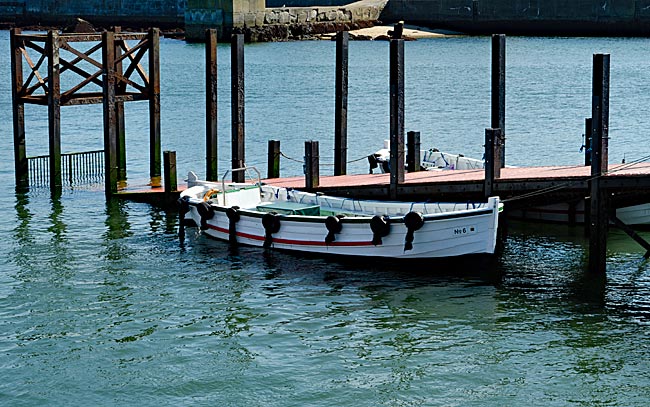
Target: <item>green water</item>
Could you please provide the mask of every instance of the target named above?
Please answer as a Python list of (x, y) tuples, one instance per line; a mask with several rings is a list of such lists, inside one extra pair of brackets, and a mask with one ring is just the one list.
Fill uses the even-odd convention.
[[(642, 260), (643, 251), (621, 232), (610, 233), (606, 280), (584, 273), (587, 248), (580, 228), (514, 224), (494, 264), (452, 264), (436, 261), (407, 269), (379, 264), (350, 264), (242, 248), (235, 250), (190, 231), (182, 244), (177, 237), (177, 214), (133, 202), (105, 201), (103, 192), (84, 187), (64, 190), (61, 197), (53, 200), (45, 189), (17, 195), (14, 190), (9, 73), (6, 62), (0, 68), (0, 260), (0, 406), (114, 405), (299, 406), (645, 406), (650, 398), (650, 265)], [(508, 40), (507, 161), (513, 165), (579, 164), (582, 126), (590, 110), (591, 53), (603, 51), (612, 53), (611, 160), (647, 156), (646, 133), (650, 126), (646, 71), (648, 39), (597, 39), (513, 38)], [(300, 158), (304, 139), (320, 139), (322, 161), (326, 163), (333, 130), (334, 43), (306, 42), (246, 46), (247, 162), (265, 167), (267, 138), (280, 138), (285, 155)], [(423, 144), (476, 156), (482, 154), (482, 134), (489, 121), (489, 40), (483, 37), (407, 42), (407, 129), (422, 131)], [(203, 47), (164, 39), (161, 44), (163, 149), (178, 151), (179, 173), (203, 170)], [(387, 43), (357, 42), (350, 44), (350, 158), (362, 157), (379, 148), (388, 132)], [(102, 148), (100, 106), (63, 108), (63, 152)], [(146, 102), (127, 106), (129, 178), (144, 179), (148, 170)], [(220, 169), (229, 165), (229, 47), (220, 46)], [(27, 107), (27, 147), (29, 156), (47, 153), (46, 108)], [(302, 169), (299, 163), (284, 159), (281, 173), (298, 176)], [(8, 34), (0, 31), (0, 55), (8, 61)], [(366, 172), (366, 162), (351, 163), (352, 171)]]

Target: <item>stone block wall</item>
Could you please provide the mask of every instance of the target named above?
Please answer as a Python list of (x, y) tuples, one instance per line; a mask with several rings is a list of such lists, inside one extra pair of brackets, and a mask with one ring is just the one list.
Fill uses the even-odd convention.
[(292, 7), (266, 8), (260, 6), (260, 0), (229, 0), (233, 4), (232, 11), (218, 4), (223, 0), (188, 0), (188, 6), (185, 16), (186, 39), (199, 41), (203, 40), (205, 30), (209, 28), (217, 28), (220, 38), (226, 39), (234, 32), (243, 32), (247, 37), (247, 41), (286, 40), (297, 36), (308, 35), (312, 33), (329, 32), (339, 29), (353, 28), (372, 25), (378, 19), (388, 0), (362, 0), (342, 7), (332, 6)]

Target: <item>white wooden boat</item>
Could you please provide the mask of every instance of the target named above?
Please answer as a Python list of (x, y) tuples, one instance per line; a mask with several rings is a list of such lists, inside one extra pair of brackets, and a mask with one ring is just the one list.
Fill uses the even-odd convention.
[(401, 259), (420, 259), (494, 253), (497, 237), (498, 216), (503, 207), (498, 197), (490, 197), (487, 203), (432, 203), (361, 200), (335, 197), (266, 185), (258, 183), (217, 183), (198, 180), (195, 174), (190, 171), (187, 189), (181, 193), (180, 204), (184, 219), (194, 221), (210, 237), (246, 245), (291, 251), (333, 255)]

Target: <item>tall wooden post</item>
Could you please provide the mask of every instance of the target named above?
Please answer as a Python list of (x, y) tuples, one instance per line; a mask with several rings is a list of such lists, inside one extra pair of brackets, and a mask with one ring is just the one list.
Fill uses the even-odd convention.
[(336, 39), (336, 74), (335, 97), (335, 148), (334, 175), (345, 175), (347, 172), (347, 120), (348, 98), (348, 66), (349, 34), (347, 31), (337, 32)]
[[(232, 169), (243, 168), (245, 165), (245, 125), (244, 98), (245, 94), (244, 89), (244, 34), (237, 34), (232, 36), (231, 47), (231, 87), (232, 137), (231, 141), (232, 151)], [(244, 182), (245, 176), (243, 170), (233, 173), (232, 180), (235, 182)]]
[(61, 100), (60, 77), (59, 38), (58, 32), (52, 30), (48, 32), (47, 46), (48, 68), (48, 111), (49, 133), (49, 152), (50, 188), (53, 195), (56, 195), (60, 193), (62, 186), (61, 157)]
[(26, 154), (26, 144), (24, 104), (21, 100), (20, 96), (23, 91), (23, 76), (22, 53), (17, 40), (16, 36), (22, 34), (20, 29), (15, 28), (10, 31), (11, 56), (12, 92), (13, 120), (13, 132), (14, 150), (16, 187), (21, 188), (27, 188), (29, 184), (29, 177), (28, 162)]
[(149, 87), (150, 96), (149, 100), (150, 120), (150, 176), (158, 179), (161, 175), (162, 160), (161, 153), (161, 131), (160, 108), (160, 69), (159, 46), (159, 39), (160, 33), (158, 28), (151, 28), (148, 33), (150, 43), (149, 56), (149, 74), (150, 78)]
[(407, 134), (407, 160), (406, 158), (408, 172), (416, 172), (420, 171), (421, 158), (420, 155), (420, 132), (410, 131)]
[(591, 159), (592, 139), (593, 123), (592, 118), (585, 118), (585, 143), (584, 147), (585, 151), (585, 166), (591, 166)]
[[(124, 102), (120, 101), (116, 101), (116, 118), (117, 152), (118, 179), (123, 182), (127, 177), (126, 158), (126, 144), (125, 121)], [(123, 65), (120, 59), (122, 52), (121, 46), (115, 46), (115, 57), (117, 62), (115, 68), (116, 73), (121, 77), (123, 74)], [(121, 81), (116, 84), (116, 94), (124, 94), (126, 91), (126, 83)], [(115, 26), (112, 31), (117, 34), (121, 32), (121, 27)]]
[(218, 114), (217, 102), (218, 82), (217, 78), (218, 74), (217, 55), (217, 29), (206, 30), (206, 133), (206, 180), (211, 181), (218, 181), (218, 155), (217, 118)]
[(390, 199), (397, 199), (397, 187), (404, 182), (404, 166), (405, 162), (404, 151), (404, 39), (392, 39), (390, 42), (390, 186), (389, 191)]
[(305, 141), (305, 185), (307, 189), (311, 189), (319, 186), (319, 141)]
[(502, 130), (498, 128), (489, 128), (485, 130), (485, 169), (484, 192), (484, 196), (487, 198), (494, 194), (494, 181), (500, 177), (501, 164), (501, 159), (500, 155), (501, 151)]
[(105, 193), (108, 198), (117, 191), (118, 170), (117, 159), (116, 93), (115, 51), (115, 32), (107, 31), (102, 34), (103, 47), (102, 48), (102, 55), (104, 68), (103, 87), (103, 108), (104, 130), (104, 151), (105, 173)]
[(501, 136), (502, 140), (500, 143), (501, 152), (500, 153), (501, 162), (498, 164), (502, 167), (505, 167), (505, 120), (506, 98), (506, 86), (505, 82), (506, 62), (506, 37), (502, 34), (496, 34), (492, 36), (492, 70), (491, 93), (491, 127), (501, 129)]
[(589, 252), (589, 271), (596, 273), (604, 273), (606, 269), (606, 261), (607, 237), (609, 220), (608, 211), (608, 199), (606, 191), (602, 188), (601, 177), (608, 171), (608, 142), (609, 106), (610, 54), (593, 54), (592, 108), (592, 131), (591, 154), (591, 178), (589, 182), (590, 192), (590, 209), (589, 220), (590, 232), (589, 239), (590, 243)]
[(281, 153), (279, 140), (269, 140), (268, 143), (267, 169), (267, 178), (279, 178), (280, 170), (280, 153)]

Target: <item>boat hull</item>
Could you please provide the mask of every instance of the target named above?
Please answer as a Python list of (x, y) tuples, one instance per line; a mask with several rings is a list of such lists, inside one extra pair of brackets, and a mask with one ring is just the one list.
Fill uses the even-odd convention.
[(497, 197), (490, 197), (487, 203), (459, 203), (397, 202), (341, 198), (269, 186), (256, 186), (240, 184), (228, 186), (222, 184), (220, 193), (216, 184), (203, 181), (194, 181), (181, 195), (181, 210), (187, 223), (200, 225), (203, 233), (211, 237), (237, 244), (287, 251), (366, 258), (419, 259), (462, 256), (472, 254), (494, 254), (497, 238), (498, 216), (503, 207)]
[[(280, 228), (277, 233), (273, 233), (269, 239), (262, 223), (262, 215), (241, 210), (234, 232), (236, 243), (252, 246), (263, 247), (288, 251), (316, 253), (346, 256), (416, 259), (459, 256), (469, 254), (491, 254), (495, 251), (498, 216), (492, 209), (485, 209), (482, 213), (469, 216), (444, 215), (434, 221), (428, 220), (413, 235), (412, 248), (406, 249), (407, 228), (402, 220), (389, 221), (389, 233), (378, 241), (373, 242), (374, 234), (370, 226), (371, 218), (359, 218), (341, 219), (341, 233), (335, 234), (333, 242), (326, 241), (329, 232), (326, 226), (324, 217), (300, 217), (289, 215), (279, 215)], [(232, 242), (230, 220), (222, 208), (216, 208), (213, 218), (204, 222), (203, 232), (213, 238)], [(201, 217), (196, 207), (191, 207), (187, 216), (200, 225)]]

